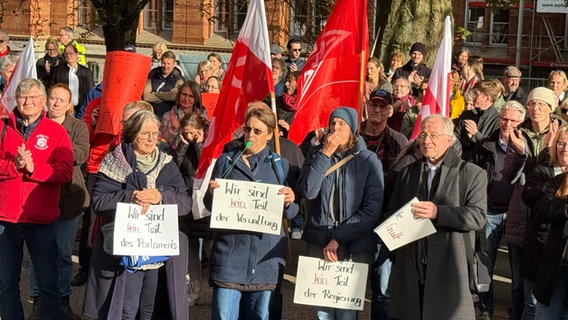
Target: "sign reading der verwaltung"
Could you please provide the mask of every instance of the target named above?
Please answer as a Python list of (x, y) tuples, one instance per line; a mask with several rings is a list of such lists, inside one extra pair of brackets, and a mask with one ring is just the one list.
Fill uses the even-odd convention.
[(114, 255), (162, 256), (170, 256), (179, 255), (178, 209), (176, 205), (151, 205), (145, 214), (141, 213), (141, 206), (136, 204), (122, 203), (117, 203), (114, 228), (113, 251)]
[(250, 231), (271, 234), (280, 234), (284, 201), (284, 195), (278, 195), (278, 191), (284, 186), (257, 182), (221, 179), (216, 179), (220, 187), (214, 190), (214, 194), (211, 215), (211, 228), (229, 229)]
[(430, 219), (415, 219), (412, 212), (412, 204), (419, 201), (416, 197), (412, 199), (377, 227), (374, 231), (378, 234), (381, 239), (390, 251), (393, 251), (398, 248), (407, 244), (425, 237), (436, 232), (436, 230)]
[(347, 261), (335, 262), (328, 262), (322, 259), (302, 256), (299, 256), (296, 282), (294, 296), (294, 303), (300, 304), (355, 310), (363, 310), (367, 280), (368, 268), (368, 264)]

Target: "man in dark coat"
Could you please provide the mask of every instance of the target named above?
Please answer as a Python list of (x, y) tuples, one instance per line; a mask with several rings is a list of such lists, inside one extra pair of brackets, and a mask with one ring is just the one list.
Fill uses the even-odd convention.
[(469, 286), (468, 267), (463, 232), (476, 231), (484, 227), (486, 220), (487, 179), (486, 174), (481, 168), (461, 160), (450, 147), (453, 139), (453, 125), (450, 119), (436, 114), (424, 119), (421, 124), (421, 132), (419, 136), (420, 149), (424, 157), (405, 168), (398, 175), (387, 213), (392, 214), (416, 196), (420, 200), (412, 205), (411, 210), (415, 219), (430, 219), (436, 229), (434, 234), (411, 243), (396, 250), (390, 284), (391, 296), (390, 315), (392, 319), (475, 319), (475, 312)]

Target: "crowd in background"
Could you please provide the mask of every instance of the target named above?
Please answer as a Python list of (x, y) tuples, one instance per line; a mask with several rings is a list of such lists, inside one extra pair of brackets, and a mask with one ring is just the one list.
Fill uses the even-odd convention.
[[(298, 79), (305, 64), (302, 42), (291, 38), (284, 58), (280, 45), (270, 45), (277, 112), (276, 120), (265, 100), (249, 104), (243, 126), (237, 129), (215, 166), (204, 204), (210, 208), (218, 178), (278, 184), (285, 201), (281, 216), (291, 224), (278, 235), (210, 229), (210, 218), (196, 219), (192, 213), (194, 177), (209, 127), (209, 111), (202, 95), (221, 92), (225, 66), (220, 54), (212, 53), (197, 65), (195, 78), (189, 79), (178, 66), (176, 56), (163, 41), (155, 44), (142, 96), (121, 107), (121, 132), (110, 143), (98, 144), (95, 130), (99, 117), (103, 84), (95, 85), (91, 71), (86, 67), (87, 51), (73, 37), (73, 29), (62, 27), (57, 38), (45, 41), (45, 55), (36, 62), (38, 80), (25, 79), (16, 86), (16, 108), (2, 125), (0, 173), (0, 251), (6, 254), (0, 265), (0, 314), (3, 319), (24, 319), (19, 294), (19, 278), (24, 240), (33, 265), (30, 269), (32, 312), (25, 319), (81, 319), (68, 305), (73, 286), (86, 285), (83, 314), (96, 319), (191, 319), (190, 307), (212, 296), (212, 319), (278, 319), (282, 313), (281, 285), (285, 267), (287, 238), (307, 242), (306, 255), (331, 261), (348, 260), (369, 264), (372, 293), (371, 319), (475, 319), (475, 307), (481, 319), (491, 319), (495, 310), (492, 290), (479, 294), (476, 304), (469, 289), (466, 238), (482, 243), (490, 258), (492, 272), (501, 242), (507, 245), (512, 278), (510, 320), (568, 318), (567, 220), (568, 178), (568, 78), (563, 70), (551, 71), (545, 86), (522, 90), (522, 72), (514, 66), (505, 67), (500, 78), (484, 77), (482, 57), (471, 55), (467, 47), (457, 48), (451, 68), (448, 119), (437, 114), (421, 120), (419, 134), (412, 136), (432, 71), (424, 62), (426, 45), (414, 42), (408, 53), (392, 52), (387, 69), (375, 56), (368, 60), (362, 123), (355, 109), (335, 105), (327, 126), (310, 132), (299, 147), (286, 138), (297, 111)], [(118, 202), (139, 204), (144, 212), (154, 204), (178, 204), (180, 256), (152, 257), (115, 256), (107, 247)], [(415, 196), (412, 213), (416, 219), (430, 219), (438, 232), (391, 253), (372, 230)], [(0, 30), (0, 92), (8, 85), (17, 58), (10, 53), (8, 34)], [(315, 307), (317, 319), (357, 319), (357, 311)], [(71, 255), (79, 229), (79, 272), (73, 277)], [(274, 151), (275, 131), (279, 135), (280, 155)], [(209, 268), (209, 276), (202, 279), (202, 268)], [(123, 50), (136, 52), (134, 45)]]

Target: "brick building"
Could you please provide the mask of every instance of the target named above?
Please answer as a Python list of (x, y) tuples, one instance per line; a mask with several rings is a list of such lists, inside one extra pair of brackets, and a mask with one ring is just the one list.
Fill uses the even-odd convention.
[[(461, 26), (470, 31), (471, 35), (461, 43), (456, 43), (456, 47), (464, 45), (472, 49), (473, 53), (482, 56), (489, 67), (501, 68), (505, 65), (514, 64), (519, 50), (521, 68), (530, 71), (531, 76), (541, 77), (551, 69), (568, 67), (568, 26), (566, 13), (542, 13), (535, 11), (533, 1), (524, 5), (521, 41), (517, 44), (517, 34), (519, 23), (519, 7), (515, 6), (495, 12), (487, 8), (484, 1), (462, 0), (452, 1), (455, 26)], [(245, 18), (247, 9), (246, 0), (150, 0), (141, 15), (138, 31), (158, 35), (174, 47), (189, 48), (198, 46), (220, 51), (230, 51), (230, 46), (223, 49), (217, 47), (215, 39), (235, 39)], [(25, 36), (30, 34), (48, 36), (56, 35), (60, 26), (79, 26), (90, 30), (95, 22), (93, 9), (89, 0), (29, 0), (25, 1), (7, 1), (4, 5), (4, 16), (2, 28), (11, 34)], [(329, 1), (287, 0), (265, 0), (268, 24), (271, 41), (284, 47), (290, 34), (308, 43), (312, 43), (324, 24), (330, 11)], [(377, 0), (368, 0), (370, 39), (374, 39), (374, 9)], [(564, 0), (539, 0), (538, 4), (547, 3), (563, 3)]]

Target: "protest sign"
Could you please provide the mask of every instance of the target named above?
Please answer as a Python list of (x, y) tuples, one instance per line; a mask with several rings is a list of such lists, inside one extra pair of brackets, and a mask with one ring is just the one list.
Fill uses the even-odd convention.
[(257, 182), (234, 180), (216, 179), (220, 187), (214, 190), (214, 194), (211, 217), (211, 228), (241, 230), (273, 234), (280, 234), (284, 201), (284, 195), (278, 195), (278, 191), (284, 186)]
[(296, 282), (294, 296), (294, 303), (301, 304), (355, 310), (363, 310), (367, 280), (368, 268), (367, 264), (348, 261), (332, 262), (328, 262), (322, 259), (302, 256), (299, 256)]
[(436, 230), (432, 223), (429, 219), (415, 219), (411, 211), (411, 204), (418, 202), (418, 199), (415, 197), (397, 211), (374, 230), (378, 234), (389, 250), (393, 251), (394, 250), (409, 243), (425, 237), (436, 232)]
[(177, 205), (151, 205), (145, 215), (141, 213), (141, 206), (135, 204), (123, 203), (118, 203), (116, 211), (114, 227), (113, 255), (165, 256), (179, 255), (179, 240), (178, 217), (178, 210)]

